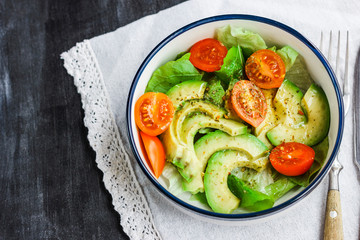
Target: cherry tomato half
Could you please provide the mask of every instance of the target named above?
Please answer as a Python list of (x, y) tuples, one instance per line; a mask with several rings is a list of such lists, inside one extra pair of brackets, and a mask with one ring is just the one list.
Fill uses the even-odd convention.
[(255, 52), (247, 59), (245, 66), (245, 72), (249, 80), (253, 81), (258, 87), (266, 89), (276, 88), (280, 87), (284, 79), (286, 70), (285, 65), (283, 61), (280, 56), (273, 51), (267, 49), (263, 49)]
[(165, 151), (163, 146), (160, 140), (155, 136), (150, 136), (140, 131), (140, 133), (145, 149), (148, 158), (152, 167), (154, 174), (156, 178), (159, 178), (163, 170), (165, 163)]
[(284, 175), (289, 176), (296, 176), (301, 175), (308, 171), (314, 162), (315, 152), (312, 148), (304, 144), (295, 142), (286, 142), (288, 143), (283, 143), (274, 148), (271, 152), (269, 158), (272, 165), (278, 172)]
[(213, 72), (221, 69), (221, 67), (223, 64), (223, 60), (227, 53), (227, 49), (222, 43), (215, 39), (208, 38), (202, 40), (198, 42), (193, 45), (190, 51), (190, 62), (197, 68), (204, 71), (209, 72)]
[(140, 97), (137, 101), (135, 105), (135, 121), (140, 130), (151, 136), (156, 136), (160, 134), (166, 130), (170, 124), (174, 115), (174, 109), (173, 104), (169, 97), (165, 94), (161, 93), (147, 92)]
[(265, 119), (267, 108), (266, 100), (263, 93), (260, 88), (256, 86), (253, 82), (246, 80), (240, 80), (235, 84), (231, 94), (231, 100), (232, 106), (235, 111), (240, 118), (251, 125), (255, 127), (259, 126), (264, 119)]

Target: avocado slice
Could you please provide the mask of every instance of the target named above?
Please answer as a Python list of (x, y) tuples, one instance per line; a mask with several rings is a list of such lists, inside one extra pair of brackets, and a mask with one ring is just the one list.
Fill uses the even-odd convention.
[(267, 131), (271, 129), (276, 126), (277, 117), (276, 114), (275, 108), (273, 102), (275, 96), (277, 91), (276, 89), (262, 89), (262, 91), (265, 97), (267, 105), (267, 112), (264, 121), (257, 127), (255, 127), (253, 132), (255, 136), (265, 144), (269, 149), (273, 148), (272, 144), (270, 143), (266, 136)]
[(177, 109), (181, 103), (187, 100), (196, 99), (202, 99), (207, 86), (207, 82), (203, 81), (195, 80), (189, 80), (176, 85), (171, 88), (166, 94), (172, 101), (175, 109)]
[(193, 166), (198, 164), (198, 160), (194, 148), (194, 138), (196, 134), (200, 129), (205, 128), (212, 128), (221, 130), (227, 133), (232, 136), (234, 136), (247, 133), (247, 126), (244, 124), (233, 120), (221, 118), (217, 120), (214, 119), (209, 116), (202, 113), (197, 113), (190, 116), (185, 119), (182, 125), (182, 129), (180, 133), (180, 138), (182, 143), (186, 146), (183, 150), (183, 153), (181, 161), (182, 163), (188, 165), (183, 169), (179, 169), (180, 174), (183, 176), (186, 181), (191, 181), (193, 176), (191, 171), (189, 171)]
[[(202, 137), (195, 143), (194, 147), (197, 158), (197, 161), (190, 164), (180, 171), (185, 172), (191, 177), (191, 182), (183, 181), (183, 189), (192, 193), (193, 194), (204, 191), (204, 185), (202, 175), (204, 173), (208, 159), (216, 152), (222, 150), (229, 149), (246, 152), (253, 159), (257, 159), (268, 154), (268, 148), (262, 142), (253, 135), (247, 133), (235, 136), (231, 136), (228, 134), (219, 130), (209, 133)], [(261, 166), (265, 168), (265, 164)]]
[(271, 149), (272, 145), (266, 136), (267, 132), (279, 124), (284, 124), (296, 128), (303, 125), (306, 121), (306, 117), (303, 112), (301, 105), (301, 100), (303, 97), (301, 90), (294, 84), (290, 80), (285, 80), (277, 91), (272, 89), (267, 90), (263, 90), (264, 95), (266, 99), (268, 108), (267, 109), (267, 113), (265, 119), (258, 127), (254, 129), (254, 135), (264, 142), (267, 147)]
[[(167, 95), (172, 101), (175, 109), (178, 109), (180, 105), (182, 105), (183, 101), (193, 99), (202, 99), (206, 88), (207, 83), (203, 81), (197, 80), (188, 80), (190, 81), (185, 81), (174, 86), (167, 91)], [(165, 149), (166, 155), (166, 159), (174, 164), (179, 167), (183, 167), (181, 161), (179, 161), (183, 155), (183, 151), (184, 147), (179, 144), (174, 130), (174, 126), (173, 121), (169, 127), (160, 137), (163, 141)], [(176, 112), (174, 116), (178, 115)]]
[(267, 132), (267, 136), (271, 143), (276, 146), (284, 142), (289, 142), (293, 141), (305, 144), (309, 146), (315, 145), (323, 140), (327, 135), (329, 129), (330, 123), (330, 110), (328, 101), (326, 96), (322, 88), (314, 84), (312, 84), (305, 94), (301, 101), (301, 105), (307, 118), (307, 122), (297, 128), (295, 127), (284, 124), (280, 124), (274, 128)]
[(303, 94), (299, 88), (295, 84), (288, 80), (284, 80), (284, 81), (278, 90), (275, 96), (274, 101), (274, 106), (276, 110), (278, 123), (283, 123), (286, 125), (296, 128), (302, 125), (306, 122), (306, 117), (303, 113), (301, 103), (302, 97), (303, 99)]
[(182, 124), (186, 117), (196, 112), (202, 112), (214, 119), (220, 119), (224, 115), (224, 111), (216, 106), (208, 102), (201, 100), (192, 100), (184, 102), (182, 108), (181, 108), (175, 112), (174, 117), (168, 129), (161, 135), (161, 139), (163, 143), (166, 155), (166, 159), (171, 162), (179, 168), (183, 168), (188, 165), (187, 158), (183, 158), (183, 154), (186, 144), (181, 141), (180, 135), (182, 127)]
[(217, 120), (214, 119), (209, 116), (202, 113), (198, 113), (193, 115), (186, 118), (183, 123), (181, 133), (180, 132), (182, 142), (188, 145), (189, 144), (193, 145), (194, 137), (198, 130), (204, 128), (212, 128), (221, 130), (227, 133), (232, 136), (234, 136), (247, 133), (247, 127), (245, 124), (229, 119), (221, 118)]
[(209, 102), (202, 100), (192, 100), (184, 103), (183, 107), (175, 113), (172, 123), (175, 131), (175, 137), (181, 141), (180, 135), (182, 127), (182, 125), (187, 116), (191, 115), (193, 113), (198, 112), (202, 112), (206, 114), (212, 118), (216, 120), (218, 120), (224, 116), (225, 112), (224, 110)]
[[(209, 160), (204, 177), (204, 185), (206, 197), (209, 205), (214, 212), (223, 213), (230, 213), (239, 206), (241, 200), (233, 194), (228, 187), (228, 183), (227, 179), (231, 171), (236, 168), (243, 167), (258, 169), (263, 167), (268, 161), (267, 157), (263, 157), (258, 159), (254, 161), (252, 157), (248, 152), (244, 151), (225, 150), (223, 151), (219, 151), (213, 154)], [(249, 138), (250, 142), (257, 138)]]

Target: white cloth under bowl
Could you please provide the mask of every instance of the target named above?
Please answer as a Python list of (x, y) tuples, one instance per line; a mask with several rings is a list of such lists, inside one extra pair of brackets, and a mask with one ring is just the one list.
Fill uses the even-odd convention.
[[(323, 237), (324, 214), (328, 182), (327, 176), (312, 193), (275, 219), (261, 221), (239, 227), (223, 226), (196, 220), (176, 209), (159, 195), (136, 163), (128, 142), (126, 128), (126, 103), (131, 83), (138, 68), (144, 59), (159, 42), (174, 31), (193, 21), (206, 17), (223, 14), (248, 14), (262, 16), (276, 20), (296, 29), (315, 44), (319, 46), (321, 30), (327, 36), (330, 30), (336, 31), (341, 30), (345, 39), (345, 31), (350, 30), (350, 52), (351, 56), (349, 73), (351, 84), (354, 80), (354, 65), (360, 42), (360, 2), (356, 0), (342, 1), (331, 0), (311, 1), (282, 1), (267, 0), (239, 1), (193, 0), (175, 6), (122, 27), (113, 32), (85, 40), (61, 55), (68, 73), (74, 77), (74, 82), (80, 94), (85, 114), (84, 123), (89, 130), (88, 137), (90, 144), (95, 151), (97, 165), (104, 173), (103, 183), (112, 196), (115, 210), (119, 212), (123, 229), (131, 239), (297, 239), (318, 239)], [(346, 119), (344, 135), (340, 152), (340, 161), (345, 166), (340, 176), (341, 198), (345, 239), (358, 239), (359, 233), (360, 201), (359, 175), (352, 161), (352, 111)]]

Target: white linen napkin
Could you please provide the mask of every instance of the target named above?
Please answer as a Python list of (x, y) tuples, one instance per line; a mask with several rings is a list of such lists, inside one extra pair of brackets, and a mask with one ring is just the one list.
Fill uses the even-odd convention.
[[(80, 94), (85, 113), (84, 124), (89, 130), (88, 137), (90, 144), (95, 151), (97, 165), (104, 173), (104, 184), (112, 195), (114, 208), (121, 216), (121, 224), (125, 232), (133, 239), (245, 239), (318, 239), (322, 237), (328, 181), (327, 177), (313, 192), (294, 206), (281, 213), (277, 218), (271, 218), (238, 227), (224, 226), (197, 220), (179, 211), (159, 195), (137, 165), (128, 142), (126, 128), (126, 105), (129, 89), (136, 71), (149, 52), (164, 38), (179, 28), (201, 18), (223, 14), (250, 14), (271, 18), (296, 29), (316, 45), (320, 44), (320, 32), (324, 31), (324, 37), (330, 31), (349, 30), (351, 39), (350, 46), (351, 56), (349, 74), (352, 83), (354, 76), (354, 65), (360, 42), (360, 32), (358, 26), (360, 19), (360, 2), (355, 0), (343, 1), (330, 0), (312, 1), (261, 0), (241, 1), (192, 0), (141, 19), (114, 31), (79, 43), (71, 49), (61, 55), (68, 73), (74, 77), (74, 82)], [(360, 196), (358, 174), (352, 161), (352, 111), (346, 119), (344, 135), (340, 153), (340, 161), (345, 166), (340, 176), (340, 185), (345, 239), (358, 239), (359, 234)], [(345, 50), (343, 55), (341, 60), (344, 60)]]

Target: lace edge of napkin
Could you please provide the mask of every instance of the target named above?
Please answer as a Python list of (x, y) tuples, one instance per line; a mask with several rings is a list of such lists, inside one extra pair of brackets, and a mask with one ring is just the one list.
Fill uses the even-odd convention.
[(84, 124), (88, 129), (88, 139), (91, 146), (96, 153), (96, 162), (99, 169), (104, 173), (103, 180), (106, 188), (110, 193), (112, 197), (112, 203), (115, 209), (120, 215), (120, 222), (125, 233), (132, 239), (162, 239), (154, 224), (150, 209), (144, 195), (131, 166), (129, 157), (122, 146), (119, 133), (114, 116), (111, 110), (108, 95), (98, 63), (89, 41), (85, 40), (84, 42), (78, 43), (68, 51), (61, 54), (61, 57), (64, 61), (64, 66), (69, 74), (74, 77), (74, 82), (78, 92), (81, 96), (82, 106), (85, 113)]

